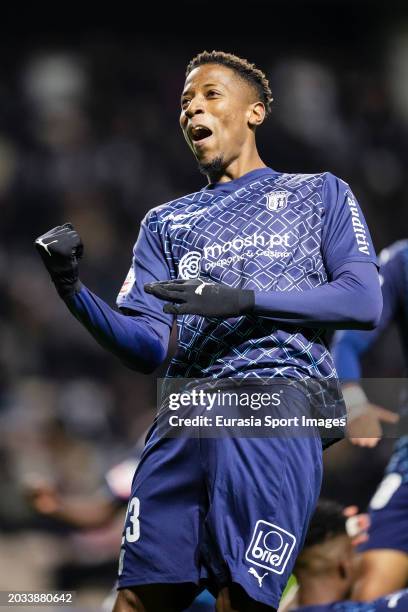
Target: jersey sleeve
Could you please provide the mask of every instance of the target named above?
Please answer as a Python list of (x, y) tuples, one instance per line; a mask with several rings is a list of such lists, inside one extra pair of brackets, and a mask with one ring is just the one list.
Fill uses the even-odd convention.
[(118, 307), (131, 309), (139, 313), (146, 314), (172, 327), (174, 316), (163, 313), (164, 302), (144, 292), (144, 284), (171, 279), (170, 272), (158, 231), (158, 225), (155, 213), (151, 211), (142, 222), (138, 238), (134, 246), (132, 263), (116, 301)]
[(392, 249), (386, 248), (379, 254), (380, 277), (383, 299), (383, 308), (379, 324), (374, 330), (366, 331), (349, 330), (337, 332), (333, 337), (332, 346), (332, 352), (339, 378), (346, 380), (358, 380), (361, 376), (361, 358), (375, 343), (381, 335), (392, 323), (396, 319), (400, 303), (401, 291), (404, 287), (404, 268), (401, 259), (401, 252), (394, 254)]
[(392, 248), (386, 248), (379, 254), (380, 274), (380, 280), (382, 288), (383, 298), (384, 303), (382, 317), (378, 329), (378, 335), (389, 326), (391, 322), (397, 318), (398, 311), (406, 293), (407, 282), (405, 274), (405, 265), (402, 259), (404, 253), (400, 250), (395, 250)]
[(324, 211), (324, 217), (322, 233), (322, 254), (329, 277), (339, 266), (352, 261), (370, 262), (377, 265), (377, 260), (369, 231), (361, 209), (353, 193), (347, 183), (339, 179), (330, 173), (326, 173), (322, 192)]

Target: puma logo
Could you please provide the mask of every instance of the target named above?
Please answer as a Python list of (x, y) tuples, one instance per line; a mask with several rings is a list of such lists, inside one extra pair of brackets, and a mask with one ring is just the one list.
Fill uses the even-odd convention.
[(262, 587), (262, 583), (264, 578), (268, 575), (268, 572), (265, 573), (261, 576), (260, 577), (256, 570), (252, 567), (247, 571), (256, 578), (258, 582), (260, 588)]
[(49, 255), (51, 256), (51, 254), (48, 248), (51, 244), (59, 242), (57, 241), (59, 240), (54, 240), (49, 243), (48, 244), (44, 243), (42, 238), (38, 238), (35, 242), (44, 248)]
[(388, 603), (387, 607), (391, 609), (396, 608), (399, 601), (403, 596), (404, 594), (403, 590), (393, 594), (387, 597)]
[(206, 283), (205, 281), (201, 281), (202, 284), (198, 286), (197, 287), (194, 293), (198, 295), (202, 295), (203, 290), (205, 286), (211, 286), (211, 283)]

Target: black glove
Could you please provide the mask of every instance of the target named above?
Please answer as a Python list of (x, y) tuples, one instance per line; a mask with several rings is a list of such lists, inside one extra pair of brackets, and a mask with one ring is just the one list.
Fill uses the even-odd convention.
[(234, 317), (250, 313), (253, 309), (255, 301), (254, 291), (238, 289), (221, 284), (208, 282), (200, 279), (183, 280), (179, 279), (174, 281), (163, 281), (144, 285), (145, 291), (160, 299), (172, 302), (164, 305), (163, 312), (173, 314), (195, 314), (207, 317)]
[(83, 245), (80, 237), (71, 223), (65, 223), (64, 225), (55, 227), (35, 240), (35, 246), (41, 257), (53, 281), (60, 296), (64, 299), (73, 295), (80, 290), (81, 284), (78, 278), (78, 260), (82, 257), (83, 251)]

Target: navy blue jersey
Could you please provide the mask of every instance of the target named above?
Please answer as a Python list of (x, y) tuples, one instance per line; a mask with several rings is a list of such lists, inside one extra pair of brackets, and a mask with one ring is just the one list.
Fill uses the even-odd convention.
[(381, 252), (379, 260), (380, 266), (380, 276), (382, 283), (382, 287), (384, 302), (383, 312), (379, 327), (376, 331), (377, 335), (381, 333), (391, 322), (395, 322), (398, 327), (406, 361), (408, 365), (408, 240), (402, 240), (395, 243)]
[(379, 324), (375, 331), (368, 333), (372, 335), (367, 335), (367, 340), (371, 344), (392, 322), (397, 325), (404, 353), (406, 364), (408, 364), (408, 240), (401, 240), (386, 248), (380, 254), (379, 259), (383, 298), (383, 313)]
[[(163, 302), (143, 291), (144, 283), (170, 279), (200, 277), (231, 286), (263, 292), (278, 291), (306, 291), (327, 283), (335, 270), (347, 262), (357, 261), (377, 263), (372, 243), (362, 212), (348, 185), (329, 173), (310, 175), (278, 173), (266, 167), (249, 173), (233, 181), (215, 184), (151, 210), (141, 224), (141, 231), (135, 246), (132, 266), (117, 299), (118, 305), (142, 313), (171, 326), (174, 318), (162, 312)], [(168, 377), (268, 377), (281, 376), (299, 378), (315, 377), (328, 378), (335, 377), (336, 372), (322, 329), (311, 329), (278, 323), (269, 318), (251, 315), (223, 320), (192, 315), (177, 317), (178, 333), (178, 348), (169, 368)]]
[[(344, 380), (358, 380), (361, 376), (361, 367), (360, 358), (376, 341), (381, 334), (393, 323), (397, 324), (407, 366), (408, 362), (408, 240), (401, 240), (384, 249), (379, 255), (380, 275), (383, 297), (383, 309), (381, 319), (376, 329), (371, 331), (342, 331), (336, 333), (334, 341), (334, 355), (339, 377)], [(408, 436), (403, 436), (396, 444), (392, 457), (386, 469), (386, 474), (399, 473), (402, 477), (402, 482), (408, 482)], [(400, 413), (406, 415), (408, 411), (407, 391), (405, 391), (400, 408)]]
[(401, 476), (401, 482), (407, 485), (408, 481), (408, 436), (402, 436), (396, 443), (393, 452), (392, 456), (387, 466), (386, 470), (386, 474), (397, 473)]
[[(334, 341), (334, 355), (339, 377), (345, 380), (358, 380), (361, 376), (361, 357), (375, 342), (382, 333), (393, 323), (397, 323), (407, 365), (408, 361), (408, 240), (402, 240), (395, 243), (381, 252), (379, 258), (383, 298), (383, 310), (380, 322), (374, 331), (355, 331), (337, 332)], [(359, 551), (388, 548), (408, 552), (407, 528), (408, 474), (408, 436), (403, 436), (396, 443), (390, 460), (385, 471), (385, 475), (371, 500), (369, 508), (370, 520), (369, 539), (359, 547)], [(405, 391), (399, 412), (406, 415), (408, 408)]]
[(406, 612), (408, 609), (408, 588), (375, 600), (371, 602), (363, 602), (345, 601), (326, 604), (313, 606), (309, 606), (297, 608), (300, 612), (388, 612), (391, 610), (397, 612)]
[(344, 380), (358, 380), (361, 376), (360, 356), (366, 352), (375, 342), (382, 333), (393, 323), (397, 324), (405, 356), (406, 363), (408, 363), (408, 240), (400, 240), (382, 251), (379, 256), (380, 272), (380, 278), (382, 286), (383, 300), (383, 309), (380, 321), (376, 329), (369, 331), (362, 331), (350, 330), (337, 332), (334, 339), (334, 353), (339, 377)]
[[(378, 335), (393, 322), (397, 324), (400, 338), (405, 358), (405, 368), (408, 370), (408, 240), (402, 240), (395, 243), (381, 252), (380, 257), (382, 289), (384, 298), (384, 308), (377, 335)], [(408, 436), (403, 436), (397, 442), (394, 448), (392, 456), (386, 468), (386, 475), (395, 473), (400, 475), (402, 484), (408, 484)], [(404, 416), (408, 416), (408, 389), (404, 390), (399, 411)]]

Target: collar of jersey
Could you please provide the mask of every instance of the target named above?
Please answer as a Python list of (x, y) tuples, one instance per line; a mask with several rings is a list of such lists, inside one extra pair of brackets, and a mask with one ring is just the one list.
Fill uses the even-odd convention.
[(268, 175), (274, 175), (278, 174), (276, 171), (268, 167), (262, 168), (251, 171), (236, 179), (227, 182), (221, 183), (210, 183), (200, 191), (231, 192), (236, 190), (248, 182), (258, 178), (261, 178)]

